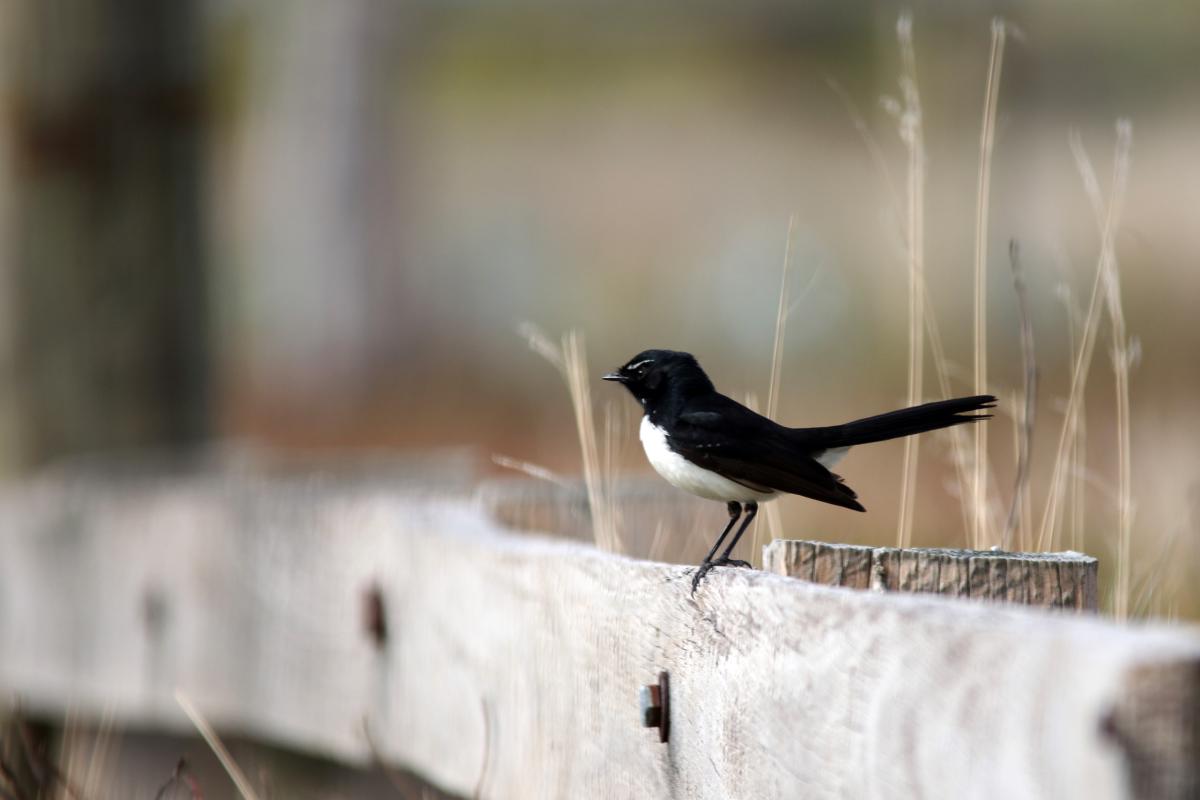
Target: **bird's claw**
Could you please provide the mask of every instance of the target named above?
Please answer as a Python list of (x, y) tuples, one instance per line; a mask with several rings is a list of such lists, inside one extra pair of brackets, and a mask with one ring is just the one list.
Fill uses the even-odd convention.
[(692, 581), (692, 594), (694, 595), (700, 583), (708, 573), (715, 567), (732, 567), (751, 568), (751, 564), (744, 560), (725, 558), (720, 558), (714, 561), (707, 561), (699, 565)]

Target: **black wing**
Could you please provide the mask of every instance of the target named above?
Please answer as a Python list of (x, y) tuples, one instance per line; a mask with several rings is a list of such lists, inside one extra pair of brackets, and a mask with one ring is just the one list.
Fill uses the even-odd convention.
[(800, 495), (858, 511), (866, 510), (856, 499), (856, 494), (837, 476), (815, 460), (812, 448), (797, 434), (721, 395), (715, 395), (706, 400), (702, 408), (691, 408), (678, 415), (670, 437), (670, 446), (685, 459), (740, 484), (756, 490), (768, 489)]

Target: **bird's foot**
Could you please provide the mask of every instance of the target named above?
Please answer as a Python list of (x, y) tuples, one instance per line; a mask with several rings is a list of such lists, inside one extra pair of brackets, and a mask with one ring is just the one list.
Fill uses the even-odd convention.
[(693, 577), (691, 594), (694, 595), (700, 583), (707, 574), (715, 565), (713, 562), (705, 561), (699, 565), (695, 574)]
[(700, 583), (711, 570), (715, 567), (734, 567), (751, 568), (751, 564), (747, 561), (724, 557), (711, 561), (706, 561), (700, 564), (693, 578), (692, 585), (692, 594), (694, 594)]

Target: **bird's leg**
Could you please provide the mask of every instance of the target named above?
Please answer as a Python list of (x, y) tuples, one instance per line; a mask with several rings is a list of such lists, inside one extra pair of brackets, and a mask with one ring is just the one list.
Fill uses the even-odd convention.
[(729, 558), (732, 552), (742, 535), (755, 518), (758, 510), (757, 502), (750, 502), (745, 504), (746, 514), (738, 530), (720, 557), (716, 561), (712, 562), (714, 566), (726, 566), (747, 567), (751, 566), (747, 561)]
[(729, 516), (729, 522), (704, 559), (699, 566), (692, 583), (692, 593), (694, 594), (700, 582), (713, 565), (712, 558), (736, 523), (742, 512), (742, 507), (740, 503), (731, 500), (727, 505)]
[(731, 501), (727, 504), (727, 508), (730, 519), (727, 525), (706, 556), (702, 563), (707, 563), (712, 561), (713, 556), (719, 548), (735, 524), (742, 513), (742, 507), (740, 503)]

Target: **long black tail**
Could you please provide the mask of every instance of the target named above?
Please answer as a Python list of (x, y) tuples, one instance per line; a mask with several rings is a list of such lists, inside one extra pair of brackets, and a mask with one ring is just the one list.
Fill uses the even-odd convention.
[(932, 402), (825, 428), (799, 429), (824, 448), (846, 447), (893, 439), (965, 423), (971, 423), (990, 418), (992, 414), (976, 414), (968, 413), (993, 408), (997, 399), (989, 394)]

